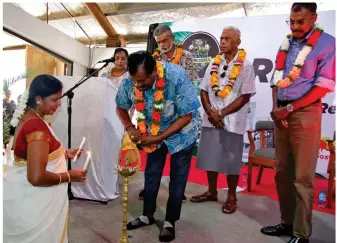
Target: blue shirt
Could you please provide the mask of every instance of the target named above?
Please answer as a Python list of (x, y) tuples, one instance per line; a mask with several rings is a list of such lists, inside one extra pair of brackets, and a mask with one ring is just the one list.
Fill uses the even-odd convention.
[[(327, 33), (323, 32), (312, 50), (305, 60), (303, 68), (298, 78), (294, 82), (293, 84), (286, 88), (278, 88), (278, 99), (288, 101), (297, 100), (306, 94), (314, 85), (327, 88), (331, 91), (334, 91), (335, 83), (335, 38)], [(296, 42), (292, 36), (290, 39), (290, 44), (286, 60), (283, 77), (284, 78), (288, 75), (292, 68), (299, 53), (305, 45), (306, 41), (310, 37), (311, 33), (310, 32), (302, 42)], [(270, 86), (274, 86), (272, 81)]]
[[(196, 142), (198, 131), (198, 109), (200, 106), (197, 93), (197, 89), (190, 79), (187, 75), (185, 70), (181, 67), (170, 63), (163, 63), (165, 80), (166, 84), (164, 94), (164, 98), (165, 100), (161, 118), (160, 132), (165, 130), (180, 117), (192, 113), (192, 121), (179, 132), (168, 138), (164, 141), (167, 146), (169, 151), (171, 154), (176, 153), (186, 148)], [(123, 109), (128, 110), (135, 104), (134, 85), (133, 81), (130, 76), (129, 78), (123, 81), (116, 95), (116, 102), (117, 106)], [(145, 110), (145, 118), (148, 125), (148, 132), (150, 135), (150, 129), (149, 124), (151, 124), (155, 85), (151, 89), (144, 91), (144, 100), (146, 105)]]

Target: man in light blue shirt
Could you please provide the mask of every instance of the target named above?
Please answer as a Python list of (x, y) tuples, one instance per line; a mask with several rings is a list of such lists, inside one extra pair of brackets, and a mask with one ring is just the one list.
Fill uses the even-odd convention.
[[(197, 90), (195, 86), (187, 75), (184, 69), (179, 66), (169, 63), (162, 64), (164, 71), (165, 88), (164, 89), (164, 101), (163, 108), (160, 119), (160, 131), (158, 135), (154, 136), (149, 135), (145, 136), (133, 125), (129, 116), (128, 111), (132, 106), (137, 104), (135, 90), (135, 86), (142, 92), (145, 106), (145, 123), (147, 127), (148, 134), (151, 134), (152, 112), (155, 97), (156, 83), (159, 79), (157, 73), (156, 61), (150, 53), (141, 51), (131, 54), (128, 58), (128, 69), (130, 74), (130, 78), (124, 80), (119, 89), (116, 97), (117, 113), (132, 141), (140, 146), (144, 146), (154, 144), (158, 144), (156, 150), (148, 154), (145, 172), (145, 180), (143, 214), (138, 218), (127, 225), (128, 230), (132, 230), (144, 226), (154, 224), (154, 215), (156, 208), (156, 200), (167, 153), (171, 153), (171, 167), (169, 197), (167, 205), (164, 227), (160, 233), (159, 240), (162, 242), (171, 242), (175, 237), (175, 221), (179, 220), (184, 192), (190, 167), (193, 148), (197, 138), (198, 130), (198, 109), (200, 106), (197, 95)], [(138, 119), (140, 114), (137, 110)]]

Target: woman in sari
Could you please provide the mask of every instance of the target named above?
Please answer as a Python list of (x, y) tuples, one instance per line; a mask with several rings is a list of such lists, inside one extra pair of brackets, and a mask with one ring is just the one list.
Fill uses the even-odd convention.
[(114, 62), (114, 66), (112, 67), (107, 68), (107, 71), (102, 73), (101, 77), (105, 77), (107, 78), (114, 84), (118, 87), (120, 86), (121, 82), (129, 76), (127, 69), (127, 61), (128, 53), (126, 49), (122, 48), (116, 48), (113, 56), (115, 60)]
[(40, 75), (35, 78), (30, 85), (29, 92), (24, 94), (14, 114), (11, 124), (15, 129), (14, 140), (13, 144), (15, 161), (4, 178), (3, 195), (3, 224), (4, 242), (9, 243), (67, 243), (67, 228), (69, 205), (67, 187), (69, 182), (83, 182), (86, 178), (86, 170), (73, 170), (67, 171), (66, 158), (73, 158), (79, 149), (65, 150), (62, 144), (57, 138), (49, 126), (44, 120), (44, 116), (53, 115), (59, 106), (62, 92), (62, 83), (57, 79), (48, 75)]

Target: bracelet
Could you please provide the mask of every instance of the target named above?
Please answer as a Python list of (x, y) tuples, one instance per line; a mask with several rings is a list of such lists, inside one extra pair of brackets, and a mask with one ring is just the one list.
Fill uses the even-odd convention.
[(56, 174), (59, 176), (60, 180), (58, 184), (58, 185), (62, 183), (62, 178), (60, 174), (58, 173)]
[(65, 156), (66, 160), (68, 159), (68, 155), (66, 150), (65, 152)]
[(68, 183), (70, 183), (70, 176), (68, 172), (69, 171), (66, 171), (68, 178)]

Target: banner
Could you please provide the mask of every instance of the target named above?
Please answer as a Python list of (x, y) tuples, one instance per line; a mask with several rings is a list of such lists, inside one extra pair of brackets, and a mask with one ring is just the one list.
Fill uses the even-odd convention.
[[(247, 59), (253, 64), (256, 77), (256, 87), (257, 93), (251, 100), (249, 118), (247, 124), (247, 130), (251, 129), (255, 126), (255, 122), (261, 120), (271, 120), (270, 116), (270, 112), (272, 108), (272, 96), (270, 86), (270, 82), (274, 67), (274, 63), (278, 49), (286, 36), (290, 32), (290, 28), (285, 22), (289, 15), (277, 15), (275, 16), (266, 16), (220, 19), (209, 19), (187, 22), (169, 22), (164, 24), (169, 25), (175, 36), (175, 43), (182, 42), (185, 50), (191, 52), (199, 75), (199, 80), (192, 80), (197, 86), (204, 76), (205, 71), (210, 61), (219, 51), (219, 41), (223, 28), (229, 26), (233, 26), (237, 28), (241, 31), (241, 43), (240, 47), (245, 49), (247, 53)], [(326, 174), (329, 156), (326, 139), (332, 139), (335, 131), (335, 93), (329, 93), (323, 100), (322, 137), (321, 145), (318, 157), (317, 173)], [(318, 12), (318, 23), (323, 27), (325, 32), (335, 36), (335, 11)], [(245, 138), (245, 151), (243, 157), (243, 161), (247, 160), (247, 138)], [(203, 108), (199, 111), (203, 114)]]

